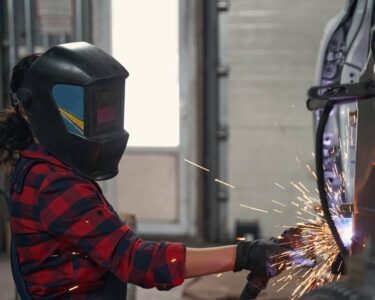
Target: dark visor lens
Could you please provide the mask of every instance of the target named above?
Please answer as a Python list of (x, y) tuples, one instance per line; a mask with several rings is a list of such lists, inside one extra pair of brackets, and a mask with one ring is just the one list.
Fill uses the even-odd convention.
[(101, 124), (106, 123), (104, 124), (115, 122), (117, 118), (117, 114), (116, 109), (114, 106), (108, 106), (104, 107), (98, 108), (97, 113), (97, 124)]
[(96, 121), (95, 124), (95, 134), (103, 134), (108, 133), (115, 130), (123, 129), (123, 119), (124, 115), (123, 108), (123, 94), (117, 89), (106, 89), (96, 93), (96, 106), (95, 117)]

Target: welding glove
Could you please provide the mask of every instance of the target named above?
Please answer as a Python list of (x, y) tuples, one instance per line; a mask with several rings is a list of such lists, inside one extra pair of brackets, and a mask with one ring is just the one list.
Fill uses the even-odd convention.
[(244, 269), (251, 271), (253, 276), (257, 276), (261, 278), (271, 278), (279, 274), (282, 270), (282, 260), (285, 260), (285, 255), (281, 260), (279, 257), (291, 249), (285, 247), (278, 244), (276, 239), (275, 238), (268, 240), (257, 240), (250, 242), (239, 242), (237, 245), (236, 259), (235, 261), (234, 272), (240, 271)]

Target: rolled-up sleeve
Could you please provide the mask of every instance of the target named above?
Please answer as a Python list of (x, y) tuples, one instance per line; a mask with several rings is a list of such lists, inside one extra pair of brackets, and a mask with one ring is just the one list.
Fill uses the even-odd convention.
[(87, 255), (99, 265), (112, 271), (121, 281), (135, 284), (147, 288), (156, 287), (161, 290), (167, 290), (180, 284), (184, 281), (185, 263), (185, 246), (180, 243), (158, 242), (143, 241), (125, 224), (119, 218), (98, 192), (94, 184), (71, 175), (54, 174), (46, 177), (41, 187), (39, 200), (40, 210), (40, 221), (45, 230), (55, 237), (73, 245)]

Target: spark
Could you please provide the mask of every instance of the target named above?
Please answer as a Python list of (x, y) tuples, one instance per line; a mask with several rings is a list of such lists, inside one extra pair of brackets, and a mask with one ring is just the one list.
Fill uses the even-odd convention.
[(281, 206), (286, 207), (288, 207), (286, 205), (279, 202), (275, 200), (273, 200), (271, 201)]
[(278, 293), (279, 292), (287, 286), (290, 282), (289, 281), (286, 283), (276, 291)]
[(214, 179), (214, 181), (229, 187), (234, 189), (235, 187), (235, 186), (225, 182), (218, 179)]
[(311, 165), (306, 164), (306, 168), (308, 169), (311, 174), (313, 171), (310, 166)]
[(222, 273), (220, 273), (215, 276), (218, 278), (222, 276)]
[(280, 188), (284, 190), (285, 190), (285, 187), (284, 187), (278, 183), (276, 182), (275, 181), (275, 185)]
[(283, 212), (279, 210), (275, 209), (272, 210), (280, 214), (284, 213)]
[(305, 194), (305, 193), (299, 186), (294, 183), (295, 182), (290, 181), (290, 184), (303, 194)]
[(292, 204), (297, 207), (299, 207), (299, 204), (295, 203), (296, 202), (291, 201), (291, 205)]
[(298, 183), (307, 193), (311, 193), (310, 192), (299, 180)]
[(191, 161), (186, 159), (184, 159), (184, 161), (203, 170), (207, 172), (210, 172), (210, 170), (206, 168)]
[(265, 213), (268, 213), (268, 211), (252, 207), (242, 204), (240, 204), (240, 206), (246, 208), (257, 211)]
[(176, 262), (178, 260), (175, 258), (174, 257), (171, 261), (171, 263)]
[(71, 291), (72, 291), (78, 288), (80, 286), (77, 285), (72, 287), (68, 290)]

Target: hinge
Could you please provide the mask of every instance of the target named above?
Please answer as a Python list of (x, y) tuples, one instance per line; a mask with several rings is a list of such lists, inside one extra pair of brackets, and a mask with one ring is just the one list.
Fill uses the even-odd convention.
[(219, 12), (224, 12), (228, 11), (230, 6), (229, 4), (229, 0), (218, 0), (217, 3), (217, 8)]

